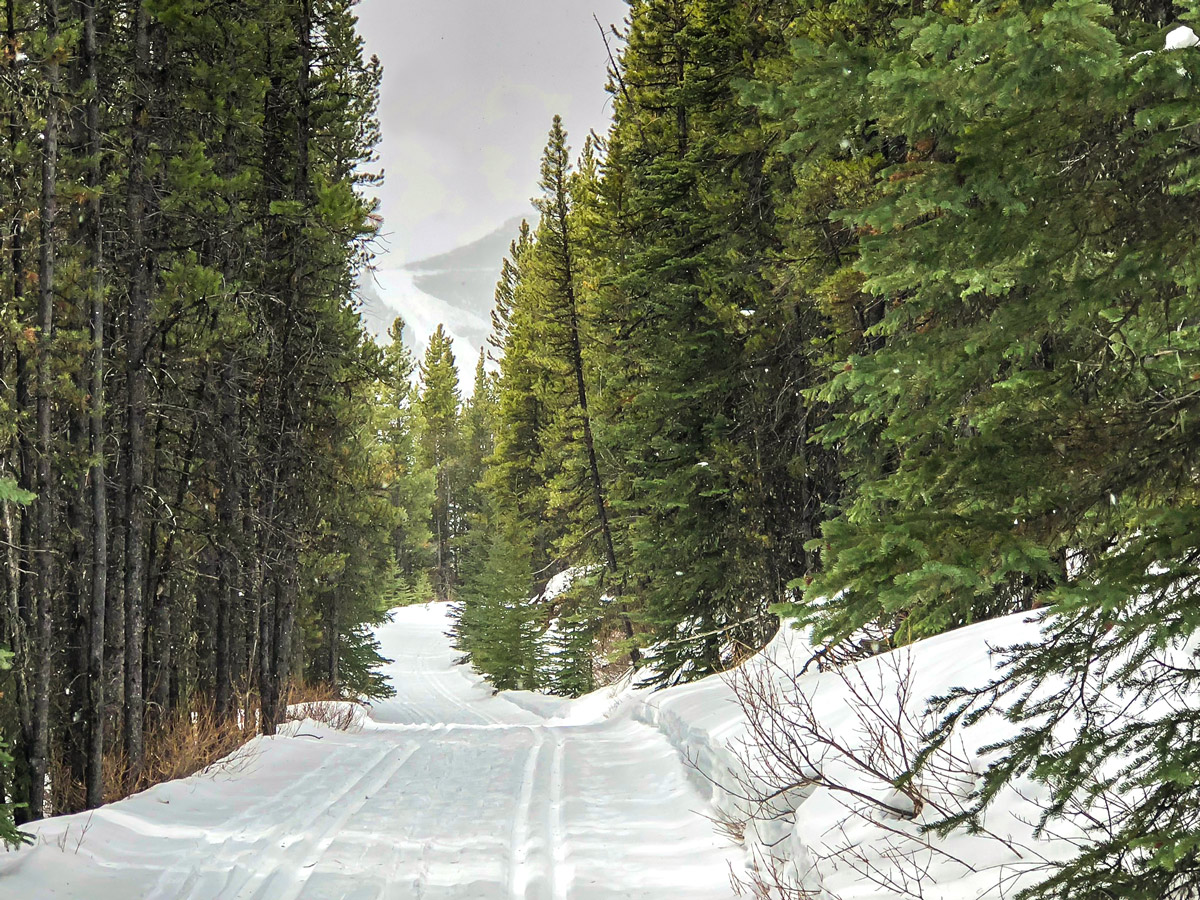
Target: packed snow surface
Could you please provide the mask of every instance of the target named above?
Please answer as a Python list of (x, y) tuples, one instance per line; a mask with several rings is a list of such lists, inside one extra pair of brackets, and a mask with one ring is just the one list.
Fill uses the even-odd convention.
[(618, 900), (726, 900), (732, 896), (728, 865), (741, 855), (701, 814), (705, 805), (677, 750), (659, 731), (628, 716), (555, 717), (568, 707), (561, 701), (529, 695), (496, 695), (456, 660), (447, 638), (446, 606), (401, 609), (379, 633), (397, 697), (375, 705), (359, 731), (337, 732), (305, 720), (276, 737), (256, 739), (240, 756), (209, 773), (163, 785), (92, 813), (49, 820), (36, 826), (37, 846), (0, 856), (0, 897), (27, 900), (404, 900)]
[[(1012, 726), (992, 718), (966, 731), (921, 787), (924, 809), (917, 815), (889, 781), (896, 760), (914, 752), (924, 725), (924, 701), (957, 685), (984, 685), (996, 672), (992, 650), (1038, 638), (1039, 626), (1022, 615), (981, 623), (831, 673), (804, 669), (813, 652), (800, 632), (785, 627), (768, 648), (734, 673), (652, 693), (628, 680), (574, 701), (525, 692), (497, 693), (457, 660), (447, 638), (448, 606), (400, 609), (379, 632), (396, 698), (375, 704), (350, 732), (333, 731), (309, 720), (291, 724), (278, 737), (257, 739), (235, 758), (205, 774), (162, 786), (93, 813), (50, 820), (36, 826), (37, 846), (0, 856), (0, 898), (100, 900), (668, 900), (731, 900), (731, 875), (747, 885), (757, 877), (775, 888), (746, 896), (832, 900), (1002, 900), (1040, 880), (1085, 837), (1069, 821), (1040, 836), (1033, 828), (1046, 802), (1043, 789), (1022, 779), (996, 799), (977, 834), (955, 833), (943, 838), (923, 831), (975, 788), (986, 755), (977, 749), (1002, 738)], [(757, 718), (747, 718), (737, 695), (753, 684), (773, 686), (792, 721), (778, 746), (810, 753), (818, 780), (779, 786), (780, 759), (751, 751)]]

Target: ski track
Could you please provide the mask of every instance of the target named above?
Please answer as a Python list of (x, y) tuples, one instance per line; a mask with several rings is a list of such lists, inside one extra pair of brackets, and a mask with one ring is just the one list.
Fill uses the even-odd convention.
[(447, 638), (444, 606), (401, 609), (379, 635), (397, 697), (376, 704), (361, 733), (336, 733), (312, 724), (251, 744), (243, 764), (159, 787), (87, 816), (50, 820), (38, 826), (42, 843), (33, 849), (0, 856), (0, 896), (33, 900), (541, 900), (731, 900), (727, 868), (740, 852), (714, 833), (678, 754), (658, 731), (623, 717), (574, 725), (544, 719), (491, 690), (456, 662)]

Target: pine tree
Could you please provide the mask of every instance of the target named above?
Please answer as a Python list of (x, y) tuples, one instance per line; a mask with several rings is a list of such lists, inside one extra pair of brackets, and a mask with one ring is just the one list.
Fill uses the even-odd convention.
[[(995, 795), (1015, 778), (1030, 777), (1050, 796), (1042, 826), (1052, 831), (1061, 817), (1083, 825), (1093, 841), (1025, 897), (1065, 898), (1186, 896), (1200, 881), (1194, 836), (1195, 780), (1182, 774), (1196, 757), (1193, 713), (1175, 701), (1196, 691), (1194, 671), (1173, 661), (1174, 650), (1194, 640), (1196, 559), (1195, 317), (1195, 170), (1179, 126), (1195, 119), (1195, 54), (1162, 51), (1161, 4), (1059, 3), (1016, 7), (945, 7), (897, 22), (885, 6), (869, 34), (854, 28), (825, 47), (797, 44), (797, 64), (775, 100), (798, 127), (793, 142), (803, 152), (832, 152), (848, 120), (820, 121), (808, 104), (813, 96), (853, 97), (862, 150), (882, 161), (872, 188), (849, 203), (839, 218), (863, 236), (856, 266), (864, 294), (881, 302), (878, 318), (835, 366), (822, 395), (837, 411), (820, 440), (846, 450), (854, 465), (845, 510), (822, 530), (825, 569), (811, 585), (809, 615), (829, 638), (844, 637), (865, 623), (885, 623), (903, 641), (1007, 612), (1042, 607), (1043, 638), (1010, 651), (995, 684), (944, 697), (945, 726), (975, 721), (990, 708), (1017, 726), (996, 748), (973, 808), (945, 826), (978, 824)], [(1060, 726), (1068, 721), (1080, 731), (1064, 746)]]
[(455, 540), (461, 529), (461, 502), (458, 464), (461, 441), (461, 400), (452, 340), (440, 324), (431, 337), (420, 370), (420, 386), (416, 404), (418, 423), (417, 457), (422, 467), (434, 475), (434, 491), (431, 524), (433, 534), (434, 554), (431, 578), (434, 595), (440, 602), (452, 599), (458, 579)]
[(434, 473), (418, 465), (417, 450), (418, 415), (416, 407), (417, 389), (413, 382), (416, 366), (410, 351), (403, 342), (404, 321), (397, 317), (389, 331), (390, 342), (383, 350), (384, 376), (379, 387), (381, 421), (379, 427), (386, 443), (387, 477), (394, 521), (392, 539), (398, 579), (396, 600), (402, 605), (425, 600), (429, 591), (427, 568), (431, 540), (430, 521), (434, 496)]
[(545, 415), (539, 373), (532, 355), (535, 345), (530, 268), (532, 241), (529, 227), (523, 222), (519, 238), (513, 243), (497, 287), (492, 346), (502, 352), (499, 373), (488, 373), (481, 357), (464, 430), (466, 459), (464, 484), (469, 500), (466, 533), (460, 542), (462, 584), (454, 629), (455, 643), (469, 661), (499, 687), (533, 689), (541, 687), (539, 642), (547, 618), (534, 600), (548, 577), (546, 557), (549, 540), (545, 514), (546, 492), (537, 468), (537, 454)]
[(603, 186), (594, 196), (611, 208), (607, 237), (603, 215), (591, 214), (592, 242), (612, 246), (610, 253), (591, 251), (603, 347), (620, 358), (605, 386), (600, 416), (619, 463), (612, 506), (629, 523), (630, 579), (640, 601), (659, 683), (720, 671), (736, 657), (738, 647), (760, 647), (776, 627), (768, 607), (789, 596), (787, 585), (814, 565), (797, 538), (823, 515), (824, 468), (806, 460), (802, 450), (811, 414), (796, 388), (808, 376), (810, 328), (792, 299), (773, 291), (772, 256), (782, 250), (773, 191), (772, 155), (781, 138), (740, 101), (735, 85), (784, 53), (785, 3), (752, 10), (738, 3), (645, 1), (632, 4), (626, 48), (613, 78), (615, 123), (606, 143)]
[[(349, 0), (193, 4), (184, 0), (119, 5), (10, 0), (0, 7), (3, 47), (0, 57), (0, 240), (0, 485), (2, 638), (14, 653), (12, 669), (0, 675), (0, 733), (14, 752), (4, 794), (23, 802), (20, 818), (99, 805), (113, 759), (128, 759), (127, 788), (142, 787), (137, 765), (147, 740), (182, 706), (208, 696), (223, 715), (245, 717), (243, 685), (259, 694), (273, 729), (286, 683), (319, 671), (337, 679), (335, 650), (365, 671), (379, 659), (364, 640), (334, 640), (379, 619), (379, 597), (391, 587), (391, 543), (379, 533), (379, 454), (371, 427), (377, 354), (351, 305), (355, 273), (366, 261), (373, 203), (362, 195), (377, 138), (378, 61), (365, 59)], [(42, 773), (51, 757), (59, 761), (44, 797)], [(347, 535), (334, 533), (326, 509)], [(336, 586), (318, 578), (337, 571)]]

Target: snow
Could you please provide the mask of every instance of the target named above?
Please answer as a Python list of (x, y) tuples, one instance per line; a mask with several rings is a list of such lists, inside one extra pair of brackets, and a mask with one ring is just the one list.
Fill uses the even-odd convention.
[[(627, 708), (634, 719), (655, 726), (692, 765), (694, 785), (704, 792), (716, 818), (745, 824), (745, 865), (769, 867), (794, 892), (769, 896), (800, 896), (802, 888), (825, 900), (876, 900), (908, 895), (897, 887), (907, 883), (915, 894), (931, 900), (981, 900), (1008, 897), (1044, 878), (1051, 863), (1073, 853), (1064, 831), (1056, 840), (1033, 836), (1042, 798), (1034, 786), (1023, 780), (1001, 795), (985, 817), (986, 835), (953, 834), (944, 839), (922, 834), (920, 826), (941, 818), (929, 809), (914, 822), (895, 817), (822, 785), (791, 789), (771, 801), (768, 814), (745, 799), (747, 786), (774, 785), (771, 758), (747, 749), (751, 734), (735, 690), (739, 678), (763, 677), (784, 690), (802, 690), (823, 730), (853, 749), (863, 749), (862, 722), (854, 691), (871, 690), (889, 706), (904, 681), (911, 690), (910, 710), (919, 721), (926, 698), (947, 693), (952, 687), (984, 685), (995, 673), (994, 650), (1037, 638), (1039, 627), (1022, 614), (955, 631), (835, 672), (799, 673), (813, 653), (802, 632), (785, 626), (770, 646), (733, 677), (713, 678), (651, 694), (630, 697)], [(946, 787), (967, 793), (982, 765), (977, 749), (1005, 737), (1011, 725), (990, 717), (962, 735), (955, 754), (966, 771), (955, 774), (967, 783), (929, 786), (931, 795)], [(834, 752), (818, 752), (821, 774), (899, 808), (907, 804), (889, 785), (863, 775)], [(918, 890), (912, 880), (919, 873), (922, 883)]]
[(1193, 29), (1187, 26), (1178, 26), (1170, 31), (1166, 37), (1164, 49), (1168, 51), (1183, 49), (1200, 45), (1200, 38), (1196, 34)]
[[(0, 897), (107, 900), (491, 900), (616, 900), (620, 898), (729, 900), (729, 865), (741, 856), (696, 810), (703, 806), (675, 749), (658, 731), (627, 716), (577, 715), (579, 724), (547, 718), (570, 705), (566, 701), (496, 693), (460, 665), (447, 639), (447, 607), (402, 608), (379, 634), (397, 697), (375, 704), (355, 729), (337, 732), (311, 721), (295, 722), (274, 738), (260, 738), (212, 772), (154, 788), (93, 813), (42, 821), (35, 829), (36, 846), (0, 856)], [(578, 710), (597, 705), (591, 697)]]
[[(921, 896), (933, 900), (1000, 900), (1042, 879), (1049, 864), (1072, 853), (1075, 836), (1064, 827), (1052, 838), (1033, 836), (1041, 798), (1035, 786), (1023, 781), (1001, 795), (986, 816), (983, 834), (955, 833), (944, 839), (921, 833), (937, 816), (927, 809), (908, 819), (913, 801), (834, 754), (822, 753), (816, 774), (877, 798), (902, 814), (882, 812), (822, 783), (784, 790), (766, 807), (746, 802), (745, 787), (771, 784), (772, 766), (746, 748), (752, 731), (736, 697), (737, 678), (759, 678), (803, 693), (821, 727), (853, 749), (863, 736), (854, 690), (872, 690), (887, 703), (907, 685), (918, 719), (926, 697), (989, 681), (997, 663), (991, 650), (1038, 638), (1038, 625), (1021, 615), (967, 627), (837, 672), (799, 672), (813, 652), (803, 633), (788, 627), (733, 677), (714, 677), (652, 693), (629, 678), (575, 701), (523, 692), (496, 692), (457, 660), (447, 638), (449, 606), (402, 608), (379, 633), (396, 697), (376, 704), (345, 733), (308, 721), (293, 724), (275, 739), (260, 739), (208, 774), (161, 786), (90, 815), (53, 819), (37, 826), (38, 846), (0, 857), (0, 896), (110, 900), (395, 900), (512, 900), (731, 900), (730, 873), (744, 879), (757, 865), (792, 887), (822, 900), (879, 900), (906, 895), (894, 887), (921, 872)], [(968, 791), (983, 762), (977, 749), (1003, 738), (1012, 726), (990, 717), (960, 736), (958, 775), (927, 790), (946, 804)]]

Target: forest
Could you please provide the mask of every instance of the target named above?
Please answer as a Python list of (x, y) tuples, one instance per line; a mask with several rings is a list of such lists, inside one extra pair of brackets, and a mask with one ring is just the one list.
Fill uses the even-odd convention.
[[(932, 749), (959, 723), (1002, 715), (1016, 727), (992, 751), (970, 809), (939, 827), (974, 829), (1003, 785), (1028, 776), (1052, 797), (1042, 828), (1102, 789), (1127, 798), (1030, 897), (1182, 899), (1200, 884), (1195, 583), (1200, 579), (1200, 40), (1200, 4), (1162, 1), (630, 0), (626, 22), (598, 30), (610, 54), (611, 129), (572, 137), (557, 116), (550, 125), (533, 216), (514, 237), (495, 295), (492, 337), (465, 392), (449, 332), (438, 329), (419, 363), (402, 341), (402, 320), (382, 348), (363, 331), (354, 302), (376, 226), (368, 196), (380, 71), (354, 32), (353, 0), (139, 0), (126, 4), (6, 0), (0, 152), (0, 475), (4, 672), (0, 735), (11, 755), (5, 791), (17, 820), (93, 806), (143, 785), (151, 739), (201, 710), (241, 732), (275, 729), (292, 693), (318, 687), (361, 697), (382, 691), (370, 628), (398, 604), (453, 600), (457, 650), (496, 686), (581, 696), (632, 668), (643, 682), (664, 687), (726, 670), (765, 646), (786, 618), (811, 629), (827, 661), (854, 659), (1013, 612), (1041, 617), (1043, 639), (1003, 651), (995, 679), (937, 699)], [(1054, 729), (1068, 715), (1081, 723), (1069, 744)]]
[[(0, 281), (0, 578), (3, 660), (0, 740), (9, 747), (4, 794), (19, 821), (96, 806), (171, 775), (172, 757), (193, 756), (198, 769), (257, 731), (274, 731), (293, 692), (310, 684), (367, 697), (382, 690), (371, 629), (399, 599), (396, 429), (407, 427), (380, 402), (397, 384), (390, 361), (361, 328), (353, 294), (376, 227), (369, 199), (380, 64), (364, 56), (350, 0), (105, 3), (6, 0), (0, 65), (2, 277)], [(200, 718), (215, 725), (198, 738), (191, 725)]]

